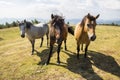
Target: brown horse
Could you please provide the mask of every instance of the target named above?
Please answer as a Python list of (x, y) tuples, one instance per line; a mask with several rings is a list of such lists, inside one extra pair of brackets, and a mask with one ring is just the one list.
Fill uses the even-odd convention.
[[(49, 64), (49, 63), (52, 53), (54, 43), (57, 43), (58, 44), (57, 55), (58, 53), (57, 58), (57, 63), (60, 64), (60, 59), (59, 55), (62, 42), (63, 40), (65, 45), (65, 50), (67, 50), (66, 43), (67, 38), (68, 30), (69, 27), (65, 24), (64, 19), (62, 16), (56, 15), (51, 14), (51, 18), (50, 29), (49, 34), (50, 32), (50, 50), (49, 55), (47, 60), (46, 65)], [(73, 30), (71, 29), (68, 31), (72, 34), (73, 34)]]
[(95, 30), (96, 26), (96, 19), (99, 17), (99, 13), (97, 16), (93, 16), (88, 13), (88, 15), (87, 15), (83, 18), (81, 23), (80, 24), (79, 22), (75, 28), (74, 35), (77, 42), (77, 57), (79, 60), (79, 58), (80, 45), (82, 45), (81, 49), (83, 46), (84, 43), (85, 45), (85, 53), (84, 57), (87, 57), (87, 53), (88, 47), (90, 43), (90, 41), (94, 41), (96, 38)]

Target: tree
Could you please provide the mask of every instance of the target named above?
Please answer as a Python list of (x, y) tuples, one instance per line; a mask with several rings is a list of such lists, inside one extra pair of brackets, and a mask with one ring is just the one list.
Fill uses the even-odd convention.
[(2, 24), (0, 24), (0, 29), (3, 29), (4, 27), (4, 25)]
[(33, 24), (38, 24), (40, 22), (36, 19), (35, 19), (33, 20), (32, 21)]
[(113, 22), (112, 25), (113, 26), (116, 24)]
[(10, 24), (7, 22), (6, 21), (5, 26), (8, 28), (10, 28)]
[(14, 20), (11, 24), (12, 27), (16, 27), (17, 25), (17, 24)]

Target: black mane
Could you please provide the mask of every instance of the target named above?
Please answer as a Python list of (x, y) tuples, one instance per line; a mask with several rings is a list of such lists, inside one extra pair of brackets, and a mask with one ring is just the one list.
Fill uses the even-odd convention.
[(63, 17), (58, 15), (54, 15), (54, 16), (51, 22), (51, 26), (55, 27), (53, 28), (58, 28), (58, 26), (61, 32), (62, 30), (63, 25), (64, 27), (64, 18)]
[(27, 21), (26, 23), (25, 21), (26, 28), (30, 29), (29, 28), (33, 25), (32, 23)]

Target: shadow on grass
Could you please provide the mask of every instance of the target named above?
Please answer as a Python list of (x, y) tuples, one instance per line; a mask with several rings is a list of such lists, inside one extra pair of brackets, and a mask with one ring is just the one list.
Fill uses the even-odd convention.
[(72, 72), (79, 74), (83, 77), (88, 80), (102, 80), (102, 78), (98, 75), (96, 74), (98, 73), (95, 73), (92, 67), (92, 64), (89, 58), (84, 58), (84, 54), (80, 54), (80, 58), (78, 61), (76, 54), (70, 51), (64, 51), (69, 57), (67, 60), (67, 69), (68, 69)]
[[(35, 51), (37, 52), (37, 56), (41, 57), (40, 58), (40, 63), (39, 61), (38, 65), (44, 65), (48, 58), (48, 53), (49, 55), (50, 48), (46, 48), (48, 49), (45, 49), (41, 52)], [(56, 44), (53, 48), (52, 55), (57, 51), (57, 47)]]
[[(61, 62), (61, 64), (59, 65), (52, 63), (50, 63), (50, 65), (54, 65), (59, 66), (66, 68), (72, 72), (73, 72), (80, 75), (86, 79), (89, 80), (104, 80), (95, 72), (94, 71), (92, 67), (93, 65), (98, 68), (102, 70), (117, 76), (120, 77), (120, 67), (112, 56), (104, 55), (106, 54), (98, 52), (92, 51), (88, 51), (88, 56), (90, 57), (84, 58), (84, 54), (80, 54), (80, 59), (78, 60), (75, 53), (68, 50), (69, 51), (62, 51), (65, 53), (70, 57), (67, 59), (67, 63)], [(48, 57), (49, 49), (49, 48), (44, 50), (40, 53), (41, 52), (37, 52), (37, 54), (40, 58), (41, 59), (39, 63), (37, 64), (40, 65), (44, 65)], [(53, 51), (54, 54), (57, 50), (57, 46), (54, 46)]]
[(2, 38), (0, 38), (0, 41), (5, 40)]
[(102, 53), (93, 51), (89, 51), (88, 54), (89, 55), (91, 56), (91, 60), (95, 63), (92, 64), (94, 65), (98, 68), (105, 71), (117, 76), (120, 77), (120, 66), (119, 65), (112, 56), (106, 55), (105, 55)]
[(110, 73), (119, 77), (120, 77), (120, 67), (112, 56), (108, 56), (103, 54), (103, 53), (92, 51), (88, 51), (88, 56), (90, 56), (90, 59), (89, 57), (85, 58), (84, 59), (84, 54), (80, 54), (80, 58), (78, 61), (76, 55), (74, 52), (68, 51), (62, 51), (65, 52), (69, 57), (67, 60), (67, 69), (68, 69), (72, 72), (79, 74), (83, 77), (88, 80), (104, 80), (95, 72), (94, 71), (92, 67), (92, 65), (93, 65), (100, 69)]

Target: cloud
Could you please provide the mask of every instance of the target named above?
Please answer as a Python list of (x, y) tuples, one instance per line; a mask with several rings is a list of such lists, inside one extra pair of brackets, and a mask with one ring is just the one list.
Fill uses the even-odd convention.
[(0, 7), (4, 8), (3, 7), (13, 6), (14, 4), (10, 2), (2, 1), (0, 1)]
[(115, 10), (120, 10), (120, 1), (118, 0), (109, 0), (105, 2), (104, 0), (98, 0), (97, 3), (103, 8)]
[[(8, 1), (10, 0), (3, 0), (5, 1), (0, 1), (0, 6), (1, 14), (0, 12), (1, 16), (0, 17), (9, 17), (20, 18), (33, 17), (46, 19), (50, 19), (50, 14), (52, 13), (59, 14), (65, 16), (66, 19), (72, 19), (76, 18), (80, 19), (88, 13), (90, 13), (94, 15), (100, 14), (101, 15), (100, 18), (103, 19), (116, 19), (120, 18), (120, 13), (119, 15), (120, 11), (120, 1), (118, 0), (105, 0), (107, 1), (101, 0), (71, 0), (73, 1), (67, 0), (14, 0)], [(110, 16), (113, 15), (115, 16)]]

